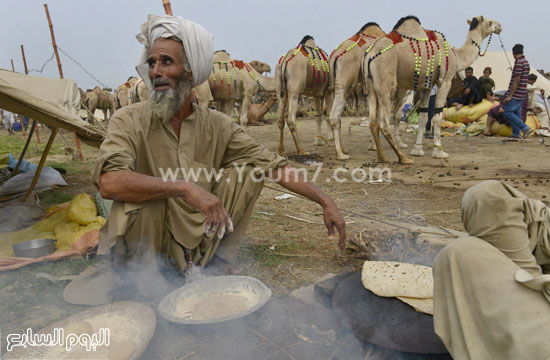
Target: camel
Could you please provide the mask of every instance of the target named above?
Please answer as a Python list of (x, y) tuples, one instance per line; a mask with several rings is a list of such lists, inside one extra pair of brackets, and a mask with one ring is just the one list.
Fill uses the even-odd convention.
[(347, 40), (343, 41), (330, 55), (330, 67), (331, 81), (330, 85), (331, 101), (329, 121), (334, 135), (334, 144), (338, 160), (345, 160), (349, 158), (345, 151), (342, 147), (340, 138), (341, 116), (349, 96), (357, 94), (358, 90), (358, 81), (362, 81), (360, 75), (361, 61), (366, 49), (377, 39), (386, 35), (376, 23), (372, 22), (368, 22), (353, 36)]
[(239, 119), (239, 123), (246, 132), (247, 125), (248, 121), (247, 114), (249, 106), (252, 102), (252, 96), (259, 91), (274, 92), (276, 88), (275, 79), (273, 78), (264, 76), (259, 73), (246, 62), (232, 59), (228, 53), (222, 50), (215, 52), (214, 59), (213, 70), (208, 80), (213, 98), (220, 104), (217, 108), (230, 116), (232, 116), (235, 101), (241, 100), (241, 111)]
[[(321, 127), (323, 119), (322, 105), (329, 80), (329, 70), (328, 57), (324, 51), (317, 47), (312, 36), (306, 34), (296, 48), (291, 49), (281, 57), (276, 67), (277, 93), (279, 97), (278, 107), (279, 111), (278, 125), (280, 132), (280, 139), (277, 153), (284, 153), (283, 133), (286, 122), (292, 135), (297, 151), (299, 155), (307, 155), (299, 141), (296, 126), (296, 115), (299, 97), (303, 95), (313, 97), (315, 106), (317, 126), (317, 136), (313, 145), (326, 145), (321, 142)], [(288, 102), (288, 115), (285, 119), (285, 107)]]
[(248, 125), (251, 126), (257, 125), (261, 125), (261, 123), (269, 123), (264, 120), (264, 116), (273, 106), (277, 101), (277, 97), (274, 93), (264, 104), (250, 104), (248, 110)]
[(130, 94), (130, 90), (133, 85), (138, 79), (132, 75), (125, 83), (121, 85), (116, 89), (114, 94), (115, 108), (116, 110), (123, 107), (128, 105), (131, 103)]
[[(503, 28), (498, 22), (479, 16), (467, 21), (470, 26), (465, 43), (461, 48), (455, 48), (449, 45), (442, 33), (423, 29), (418, 18), (410, 15), (399, 20), (392, 32), (375, 42), (367, 51), (362, 64), (365, 81), (368, 87), (368, 99), (371, 131), (377, 147), (377, 158), (379, 162), (386, 162), (380, 145), (379, 132), (380, 130), (397, 155), (401, 164), (413, 163), (398, 147), (390, 131), (390, 118), (393, 110), (401, 105), (407, 91), (411, 90), (420, 91), (419, 129), (423, 129), (426, 123), (429, 94), (434, 85), (438, 86), (435, 104), (435, 113), (432, 120), (434, 128), (434, 146), (432, 158), (449, 158), (448, 154), (444, 152), (441, 143), (441, 112), (446, 100), (453, 78), (457, 72), (464, 69), (473, 63), (481, 51), (480, 47), (483, 40), (493, 33), (499, 34)], [(424, 155), (422, 144), (424, 132), (419, 130), (416, 143), (410, 155), (417, 156)], [(395, 122), (394, 132), (398, 138), (398, 116), (394, 116)]]
[[(102, 110), (104, 115), (104, 121), (108, 121), (111, 117), (113, 113), (115, 108), (114, 99), (109, 91), (107, 91), (111, 89), (102, 89), (97, 86), (92, 90), (87, 92), (85, 103), (87, 107), (89, 116), (88, 117), (88, 122), (92, 119), (96, 109)], [(109, 116), (106, 114), (109, 113)]]
[(130, 95), (130, 101), (132, 104), (135, 103), (148, 100), (149, 98), (150, 90), (147, 86), (143, 79), (139, 78), (131, 87), (129, 97)]
[(264, 72), (271, 73), (271, 68), (268, 64), (257, 60), (254, 60), (250, 62), (249, 65), (256, 70), (259, 74), (263, 74)]

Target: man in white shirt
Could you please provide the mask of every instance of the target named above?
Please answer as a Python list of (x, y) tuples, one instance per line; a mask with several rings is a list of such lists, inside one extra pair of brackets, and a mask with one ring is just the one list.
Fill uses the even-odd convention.
[[(544, 96), (545, 94), (544, 89), (534, 86), (537, 79), (537, 75), (533, 74), (529, 74), (527, 87), (528, 95), (527, 111), (532, 113), (536, 115), (539, 119), (541, 124), (541, 129), (536, 130), (536, 134), (543, 136), (550, 137), (550, 132), (548, 129), (549, 123), (549, 119), (544, 102), (546, 100)], [(540, 104), (534, 91), (539, 91), (542, 96), (542, 102)]]
[(3, 110), (2, 113), (2, 119), (4, 127), (7, 129), (9, 134), (12, 135), (14, 134), (13, 125), (15, 121), (15, 117), (13, 113), (9, 112), (10, 111)]

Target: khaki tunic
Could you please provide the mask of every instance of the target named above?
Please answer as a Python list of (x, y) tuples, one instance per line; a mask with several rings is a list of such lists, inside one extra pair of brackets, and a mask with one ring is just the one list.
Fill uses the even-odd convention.
[[(231, 254), (224, 254), (226, 258), (235, 257), (245, 228), (263, 183), (254, 182), (249, 175), (253, 167), (259, 167), (268, 175), (270, 169), (278, 168), (287, 164), (285, 159), (266, 149), (248, 135), (230, 118), (222, 113), (194, 105), (192, 114), (182, 122), (179, 140), (170, 122), (161, 123), (152, 120), (150, 102), (142, 102), (125, 107), (117, 111), (110, 121), (107, 137), (100, 148), (100, 153), (95, 165), (93, 176), (97, 187), (102, 174), (109, 171), (128, 170), (160, 178), (163, 172), (180, 168), (188, 172), (192, 169), (200, 174), (195, 183), (220, 198), (233, 220), (236, 231), (221, 242), (232, 246)], [(206, 238), (204, 234), (204, 215), (192, 207), (182, 198), (170, 198), (134, 204), (114, 201), (108, 222), (100, 233), (99, 254), (107, 253), (115, 245), (114, 252), (127, 257), (122, 262), (139, 257), (136, 266), (143, 262), (155, 262), (159, 252), (175, 260), (181, 270), (186, 269), (182, 253), (191, 249), (194, 262), (205, 266), (221, 244), (214, 237)], [(224, 176), (218, 183), (213, 176), (210, 180), (202, 169), (218, 171), (224, 168)], [(237, 181), (238, 173), (236, 166), (244, 170), (243, 181)], [(179, 171), (176, 178), (184, 180), (183, 171)]]
[[(550, 269), (550, 211), (542, 202), (528, 198), (514, 188), (497, 181), (485, 181), (469, 189), (462, 199), (462, 221), (470, 236), (458, 239), (443, 249), (434, 262), (434, 328), (454, 359), (550, 359), (550, 276), (546, 275)], [(527, 271), (534, 280), (520, 283), (516, 281), (518, 272)]]

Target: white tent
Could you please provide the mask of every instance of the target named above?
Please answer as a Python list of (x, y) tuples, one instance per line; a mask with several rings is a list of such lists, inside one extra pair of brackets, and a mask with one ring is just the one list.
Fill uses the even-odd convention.
[[(492, 68), (492, 73), (491, 77), (495, 82), (495, 91), (507, 90), (510, 80), (512, 72), (510, 65), (514, 65), (514, 59), (511, 51), (506, 52), (502, 51), (497, 51), (493, 52), (487, 52), (484, 57), (479, 56), (471, 66), (474, 70), (474, 75), (478, 78), (482, 76), (484, 68), (488, 66)], [(531, 72), (538, 76), (535, 86), (536, 86), (545, 90), (546, 96), (550, 95), (550, 81), (541, 74), (531, 65)], [(529, 59), (527, 55), (526, 57), (529, 62)]]
[(103, 131), (85, 122), (77, 116), (77, 110), (80, 106), (80, 95), (74, 81), (70, 79), (60, 79), (40, 77), (22, 74), (6, 70), (0, 68), (0, 108), (29, 117), (51, 127), (62, 128), (75, 132), (81, 140), (90, 145), (98, 147), (101, 143), (105, 135)]

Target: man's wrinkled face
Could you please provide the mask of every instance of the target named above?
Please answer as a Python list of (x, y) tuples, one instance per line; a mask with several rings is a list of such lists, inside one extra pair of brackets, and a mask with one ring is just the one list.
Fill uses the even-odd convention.
[(466, 78), (471, 78), (469, 77), (473, 76), (473, 71), (471, 70), (466, 70), (465, 73)]
[(163, 121), (171, 119), (174, 115), (182, 106), (186, 98), (190, 96), (192, 88), (192, 77), (191, 72), (185, 71), (186, 66), (182, 43), (176, 40), (159, 38), (155, 41), (151, 47), (147, 61), (149, 68), (149, 77), (153, 86), (150, 98), (153, 103), (153, 116)]
[(536, 83), (536, 78), (535, 80), (529, 79), (527, 80), (528, 84), (533, 85), (534, 85), (535, 81)]

